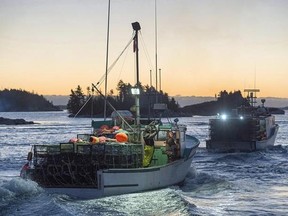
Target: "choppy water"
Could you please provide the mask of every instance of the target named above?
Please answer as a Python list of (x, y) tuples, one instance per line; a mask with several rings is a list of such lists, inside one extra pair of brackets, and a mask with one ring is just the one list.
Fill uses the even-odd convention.
[(276, 121), (280, 126), (275, 147), (268, 150), (251, 153), (237, 153), (223, 154), (208, 153), (205, 148), (205, 141), (208, 135), (208, 117), (179, 118), (180, 122), (188, 125), (188, 134), (194, 135), (202, 142), (195, 157), (188, 175), (183, 186), (175, 186), (155, 191), (117, 196), (91, 200), (75, 200), (63, 195), (48, 195), (34, 182), (22, 180), (18, 177), (21, 168), (25, 161), (32, 144), (65, 142), (79, 133), (90, 132), (90, 119), (76, 119), (68, 118), (66, 112), (40, 112), (38, 113), (0, 113), (0, 116), (8, 118), (21, 118), (39, 123), (34, 125), (10, 126), (0, 126), (0, 215), (127, 215), (263, 215), (288, 215), (288, 138), (288, 115), (276, 115)]

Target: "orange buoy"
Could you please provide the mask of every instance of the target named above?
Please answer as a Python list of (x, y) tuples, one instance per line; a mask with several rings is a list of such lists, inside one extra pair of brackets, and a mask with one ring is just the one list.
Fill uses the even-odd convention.
[(101, 143), (105, 143), (106, 141), (106, 137), (104, 136), (100, 136), (99, 139), (100, 144)]
[(90, 141), (92, 143), (99, 143), (99, 138), (94, 136), (90, 136), (89, 142)]
[(119, 132), (121, 133), (117, 133), (115, 137), (118, 142), (127, 142), (128, 141), (128, 137), (126, 133)]

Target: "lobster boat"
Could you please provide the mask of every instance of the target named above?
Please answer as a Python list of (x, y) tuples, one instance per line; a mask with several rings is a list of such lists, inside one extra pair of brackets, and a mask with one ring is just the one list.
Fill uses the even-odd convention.
[[(192, 136), (186, 134), (187, 129), (186, 125), (179, 124), (177, 119), (164, 123), (159, 119), (153, 119), (149, 118), (145, 122), (140, 118), (139, 99), (139, 94), (135, 95), (136, 116), (133, 120), (127, 111), (120, 111), (114, 110), (111, 116), (112, 120), (98, 121), (92, 121), (92, 132), (85, 134), (79, 134), (74, 138), (66, 142), (57, 144), (41, 145), (37, 144), (32, 146), (32, 151), (28, 153), (27, 162), (23, 167), (21, 171), (21, 177), (35, 181), (49, 193), (65, 194), (75, 198), (88, 199), (158, 189), (181, 183), (183, 182), (191, 166), (192, 160), (200, 143), (198, 139)], [(138, 22), (132, 24), (134, 31), (134, 46), (138, 45), (138, 33), (140, 26)], [(133, 47), (138, 56), (138, 48)], [(138, 79), (135, 87), (139, 86)]]
[[(189, 170), (194, 155), (199, 144), (199, 140), (192, 136), (186, 135), (186, 125), (177, 124), (177, 122), (157, 124), (153, 121), (147, 126), (143, 126), (140, 130), (140, 142), (138, 142), (138, 135), (116, 127), (110, 129), (106, 123), (99, 128), (94, 128), (94, 134), (78, 134), (77, 138), (65, 143), (46, 145), (33, 145), (32, 151), (28, 153), (28, 161), (23, 167), (21, 173), (21, 177), (35, 181), (49, 193), (65, 194), (74, 197), (84, 199), (89, 199), (122, 194), (152, 190), (178, 184), (183, 182)], [(167, 151), (166, 137), (168, 132), (173, 132), (175, 141), (178, 147), (176, 152)], [(144, 137), (150, 136), (151, 133), (155, 134), (146, 145)], [(93, 121), (92, 126), (101, 124), (101, 121), (97, 122)]]
[(245, 92), (248, 92), (248, 96), (249, 106), (242, 106), (235, 110), (229, 115), (219, 115), (215, 118), (209, 120), (209, 138), (206, 142), (206, 147), (208, 151), (219, 152), (249, 152), (266, 149), (274, 145), (279, 126), (279, 125), (275, 123), (275, 116), (270, 114), (269, 109), (264, 106), (265, 99), (261, 99), (262, 105), (255, 108), (256, 98), (256, 92), (260, 91), (257, 89), (246, 89)]

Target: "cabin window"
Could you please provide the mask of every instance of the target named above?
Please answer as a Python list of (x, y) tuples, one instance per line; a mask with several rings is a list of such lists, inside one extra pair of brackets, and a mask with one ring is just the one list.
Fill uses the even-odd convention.
[(158, 141), (165, 141), (167, 137), (167, 131), (163, 131), (163, 129), (161, 132), (161, 129), (158, 133), (157, 138)]

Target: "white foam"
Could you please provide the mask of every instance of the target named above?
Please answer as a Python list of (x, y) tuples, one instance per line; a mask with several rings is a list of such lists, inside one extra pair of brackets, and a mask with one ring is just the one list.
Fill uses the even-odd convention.
[(37, 183), (34, 182), (29, 180), (25, 180), (19, 177), (16, 177), (10, 180), (5, 180), (0, 183), (0, 193), (1, 201), (3, 202), (12, 201), (10, 200), (15, 199), (19, 196), (26, 195), (34, 195), (43, 191), (43, 189), (38, 186)]

